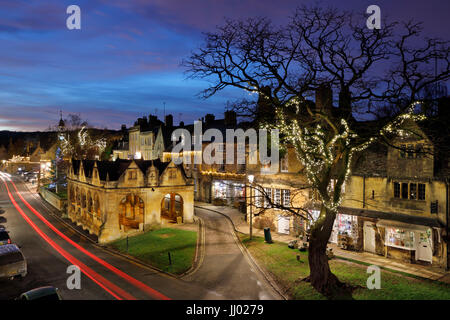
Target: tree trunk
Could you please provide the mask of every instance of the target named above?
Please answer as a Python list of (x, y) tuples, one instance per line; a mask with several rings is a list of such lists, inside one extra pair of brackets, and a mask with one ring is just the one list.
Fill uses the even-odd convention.
[(308, 255), (310, 270), (310, 275), (308, 279), (313, 287), (322, 294), (331, 299), (335, 298), (346, 299), (351, 298), (351, 291), (344, 283), (340, 282), (336, 276), (331, 271), (328, 262), (328, 258), (326, 253), (327, 245), (333, 226), (336, 214), (328, 210), (322, 205), (320, 217), (313, 226), (310, 233)]

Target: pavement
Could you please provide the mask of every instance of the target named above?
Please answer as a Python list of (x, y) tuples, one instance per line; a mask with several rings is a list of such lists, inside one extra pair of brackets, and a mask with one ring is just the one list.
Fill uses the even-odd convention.
[[(336, 258), (348, 259), (380, 266), (384, 268), (402, 272), (417, 276), (423, 278), (445, 282), (450, 284), (450, 272), (447, 272), (437, 267), (406, 263), (393, 259), (389, 259), (378, 255), (366, 252), (355, 252), (341, 249), (335, 244), (329, 243), (328, 247), (333, 249)], [(216, 206), (209, 203), (197, 202), (196, 203), (197, 208), (205, 208), (219, 212), (224, 215), (228, 216), (233, 223), (236, 231), (246, 234), (250, 233), (249, 225), (245, 222), (245, 215), (234, 208), (226, 206)], [(298, 240), (298, 238), (292, 236), (279, 234), (275, 232), (271, 232), (272, 240), (287, 243), (292, 240)], [(253, 228), (253, 235), (264, 237), (264, 230)]]

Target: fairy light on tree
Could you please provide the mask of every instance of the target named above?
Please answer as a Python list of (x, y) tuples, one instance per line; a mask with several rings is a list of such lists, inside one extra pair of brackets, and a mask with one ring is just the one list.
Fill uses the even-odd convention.
[[(420, 24), (408, 23), (403, 24), (386, 22), (381, 30), (368, 30), (363, 23), (359, 25), (352, 14), (331, 8), (299, 7), (285, 26), (275, 26), (266, 18), (256, 18), (239, 21), (228, 20), (214, 33), (206, 34), (206, 43), (183, 62), (190, 77), (211, 79), (213, 83), (202, 92), (205, 99), (228, 87), (235, 87), (256, 95), (258, 100), (252, 104), (245, 100), (242, 104), (236, 103), (235, 109), (240, 116), (248, 116), (260, 127), (279, 129), (283, 143), (294, 147), (297, 156), (303, 167), (303, 172), (321, 204), (320, 217), (312, 225), (310, 231), (309, 255), (310, 275), (308, 279), (316, 290), (329, 297), (350, 293), (349, 287), (338, 280), (329, 268), (326, 248), (343, 194), (343, 185), (351, 174), (353, 157), (377, 142), (386, 142), (396, 135), (405, 135), (404, 126), (410, 121), (424, 121), (424, 115), (416, 110), (422, 103), (418, 94), (424, 87), (436, 82), (445, 81), (449, 78), (448, 42), (435, 39), (425, 39), (421, 45), (416, 42), (421, 30)], [(436, 59), (443, 69), (436, 73), (432, 67)], [(363, 116), (371, 121), (356, 121)], [(340, 93), (338, 99), (333, 96), (333, 91)], [(334, 107), (337, 99), (338, 108)]]

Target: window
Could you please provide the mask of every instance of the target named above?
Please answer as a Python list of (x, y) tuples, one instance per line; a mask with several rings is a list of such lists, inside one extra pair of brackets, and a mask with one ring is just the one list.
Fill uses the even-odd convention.
[(399, 149), (400, 155), (401, 158), (405, 158), (405, 153), (406, 145), (402, 144), (401, 146), (400, 144), (400, 151)]
[(283, 190), (283, 206), (286, 207), (290, 207), (290, 190)]
[(408, 158), (414, 158), (414, 146), (412, 144), (408, 144), (407, 150)]
[(415, 200), (417, 199), (417, 184), (413, 183), (411, 183), (410, 186), (410, 199)]
[(401, 186), (401, 193), (402, 199), (408, 199), (408, 183), (402, 183)]
[(128, 179), (130, 180), (134, 180), (137, 179), (137, 175), (136, 171), (129, 171), (128, 175)]
[(264, 196), (264, 207), (267, 208), (268, 208), (270, 204), (268, 200), (268, 197), (271, 201), (272, 197), (272, 189), (270, 188), (264, 188), (265, 195)]
[(288, 158), (287, 153), (281, 160), (280, 164), (280, 168), (281, 172), (288, 172)]
[(408, 199), (413, 200), (425, 200), (425, 184), (410, 183), (406, 183), (394, 182), (394, 198)]
[(425, 200), (425, 184), (418, 184), (418, 200)]
[[(254, 199), (255, 199), (254, 201), (255, 205), (257, 208), (261, 208), (261, 193), (259, 189), (255, 189), (254, 194)], [(251, 201), (253, 201), (252, 198)]]
[(274, 203), (277, 205), (281, 205), (281, 190), (279, 189), (274, 189)]
[(386, 228), (386, 245), (389, 246), (402, 248), (413, 249), (414, 247), (414, 232), (412, 231), (401, 229), (391, 228), (387, 227), (389, 228)]
[(417, 144), (416, 147), (416, 158), (421, 158), (425, 155), (423, 154), (424, 152), (423, 145), (421, 144)]

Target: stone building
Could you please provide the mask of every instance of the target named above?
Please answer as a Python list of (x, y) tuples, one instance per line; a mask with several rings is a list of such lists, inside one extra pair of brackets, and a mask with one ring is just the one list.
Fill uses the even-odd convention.
[(419, 124), (411, 123), (407, 129), (410, 133), (393, 139), (390, 146), (375, 146), (363, 153), (356, 163), (352, 175), (346, 184), (345, 195), (339, 211), (353, 217), (357, 223), (351, 227), (354, 237), (356, 249), (415, 263), (431, 264), (446, 268), (448, 264), (447, 232), (448, 228), (448, 168), (438, 165), (436, 143)]
[[(280, 160), (278, 172), (274, 174), (268, 174), (264, 172), (264, 168), (259, 164), (248, 164), (246, 172), (247, 181), (246, 185), (247, 217), (250, 217), (250, 210), (253, 217), (253, 225), (257, 228), (261, 229), (269, 227), (274, 232), (294, 236), (304, 235), (308, 228), (309, 222), (304, 213), (297, 209), (310, 207), (310, 191), (304, 187), (307, 183), (305, 179), (299, 172), (302, 167), (297, 158), (293, 148), (287, 148), (286, 152)], [(276, 208), (277, 205), (297, 211), (299, 215), (292, 214), (290, 211)]]
[(123, 160), (119, 159), (115, 161), (72, 160), (68, 171), (68, 217), (75, 223), (91, 233), (97, 235), (100, 243), (108, 242), (122, 237), (131, 233), (141, 232), (166, 223), (188, 223), (193, 222), (193, 193), (194, 187), (191, 179), (187, 177), (182, 166), (176, 165), (171, 162), (162, 162), (158, 160)]
[[(350, 238), (352, 250), (369, 252), (391, 258), (419, 264), (428, 264), (449, 269), (449, 211), (450, 141), (450, 131), (448, 127), (448, 116), (442, 115), (437, 119), (428, 120), (420, 123), (407, 123), (401, 135), (390, 138), (389, 145), (377, 144), (354, 157), (352, 174), (343, 186), (343, 200), (339, 209), (329, 241), (340, 245), (343, 238)], [(260, 175), (261, 165), (247, 166), (246, 175), (254, 175), (254, 185), (262, 190), (258, 192), (254, 186), (252, 195), (247, 187), (247, 216), (252, 208), (254, 212), (263, 211), (260, 215), (255, 216), (253, 221), (255, 228), (271, 227), (272, 231), (296, 236), (307, 230), (311, 221), (303, 221), (288, 211), (274, 208), (266, 208), (267, 196), (274, 205), (281, 203), (289, 207), (302, 207), (307, 210), (312, 220), (318, 217), (321, 202), (315, 202), (313, 192), (306, 190), (300, 191), (304, 177), (300, 174), (301, 166), (296, 156), (288, 150), (287, 159), (282, 159), (279, 174)], [(298, 193), (294, 200), (293, 192)]]

